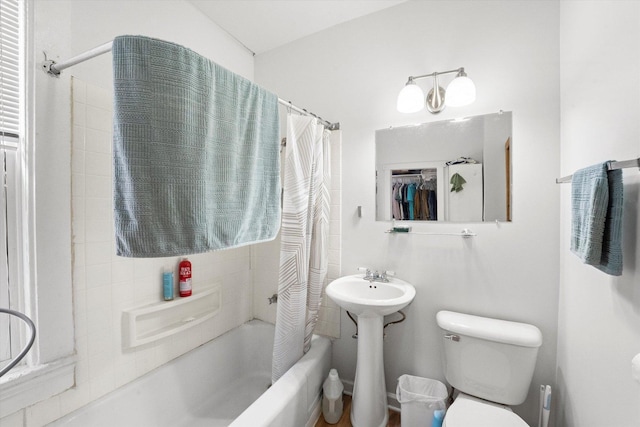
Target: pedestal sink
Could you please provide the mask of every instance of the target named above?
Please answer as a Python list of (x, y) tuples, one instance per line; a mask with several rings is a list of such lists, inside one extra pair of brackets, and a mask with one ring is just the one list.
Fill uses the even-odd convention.
[(358, 316), (358, 337), (356, 375), (354, 385), (350, 418), (353, 427), (385, 427), (388, 421), (387, 400), (383, 356), (383, 317), (403, 308), (411, 302), (415, 296), (415, 289), (411, 284), (390, 276), (388, 282), (372, 281), (359, 274), (342, 277), (330, 283), (326, 289), (327, 295), (341, 307)]

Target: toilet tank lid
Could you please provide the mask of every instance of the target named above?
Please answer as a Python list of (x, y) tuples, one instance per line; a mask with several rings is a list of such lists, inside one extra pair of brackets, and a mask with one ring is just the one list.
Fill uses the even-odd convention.
[(539, 347), (542, 343), (542, 335), (539, 329), (535, 326), (529, 324), (483, 317), (449, 311), (439, 311), (436, 317), (438, 325), (444, 330), (458, 334), (496, 342), (509, 344), (526, 347)]

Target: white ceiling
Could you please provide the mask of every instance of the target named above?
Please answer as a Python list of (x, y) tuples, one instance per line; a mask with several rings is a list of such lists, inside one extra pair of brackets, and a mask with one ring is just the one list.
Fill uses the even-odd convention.
[(336, 25), (401, 3), (407, 0), (189, 0), (192, 4), (254, 53), (259, 54)]

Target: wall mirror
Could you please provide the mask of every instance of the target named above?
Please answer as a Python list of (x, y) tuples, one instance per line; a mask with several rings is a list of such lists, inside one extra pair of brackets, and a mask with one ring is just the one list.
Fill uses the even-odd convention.
[(511, 180), (512, 112), (500, 112), (457, 119), (432, 122), (417, 125), (387, 128), (375, 131), (376, 149), (376, 219), (382, 221), (399, 220), (417, 222), (427, 221), (456, 222), (511, 221)]

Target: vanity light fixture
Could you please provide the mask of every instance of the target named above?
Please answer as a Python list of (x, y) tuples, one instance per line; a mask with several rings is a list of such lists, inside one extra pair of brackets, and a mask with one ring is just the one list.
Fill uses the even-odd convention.
[[(455, 107), (464, 106), (473, 103), (476, 97), (476, 91), (474, 83), (466, 74), (463, 67), (456, 69), (442, 72), (438, 72), (417, 76), (409, 76), (407, 83), (400, 92), (397, 99), (397, 108), (399, 112), (406, 113), (413, 113), (421, 110), (426, 105), (427, 110), (433, 114), (441, 112), (445, 107), (445, 105)], [(424, 92), (414, 81), (422, 78), (433, 77), (433, 87), (428, 93), (425, 100)], [(446, 90), (439, 86), (438, 79), (438, 75), (456, 73), (456, 77), (451, 81)]]

